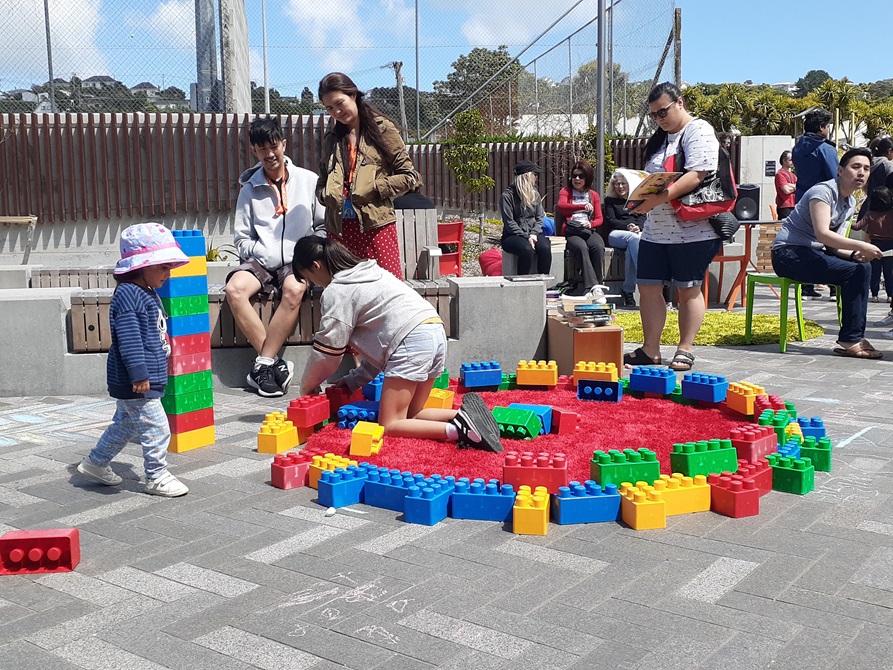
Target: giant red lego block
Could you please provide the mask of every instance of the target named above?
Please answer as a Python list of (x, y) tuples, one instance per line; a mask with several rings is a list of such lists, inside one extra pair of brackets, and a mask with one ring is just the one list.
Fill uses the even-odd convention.
[(168, 360), (168, 372), (169, 376), (183, 375), (212, 369), (211, 353), (210, 349), (206, 351), (193, 354), (175, 356), (171, 356)]
[(168, 414), (167, 417), (171, 433), (174, 434), (184, 433), (214, 425), (214, 411), (212, 406), (207, 408), (175, 415)]
[(732, 445), (736, 450), (738, 459), (754, 462), (770, 453), (776, 452), (778, 447), (778, 438), (772, 426), (749, 425), (749, 426), (732, 429), (730, 435)]
[(357, 389), (352, 395), (345, 387), (332, 386), (325, 389), (325, 394), (329, 404), (330, 413), (329, 420), (337, 419), (337, 411), (343, 406), (352, 402), (363, 400), (362, 389)]
[(577, 428), (579, 420), (579, 414), (569, 410), (553, 407), (552, 410), (552, 419), (551, 432), (560, 435), (573, 434)]
[(183, 335), (169, 338), (169, 342), (171, 347), (171, 356), (183, 356), (206, 352), (210, 350), (211, 346), (210, 333), (197, 333), (190, 335)]
[(765, 409), (780, 410), (786, 410), (787, 408), (783, 400), (777, 395), (771, 394), (773, 395), (761, 396), (757, 396), (754, 400), (754, 416), (759, 417)]
[(297, 428), (312, 428), (330, 418), (330, 402), (329, 398), (323, 395), (315, 395), (313, 396), (305, 396), (291, 400), (287, 412), (287, 417)]
[(771, 467), (766, 458), (760, 458), (755, 462), (751, 462), (744, 460), (739, 460), (739, 465), (737, 473), (745, 479), (753, 480), (760, 492), (760, 496), (767, 494), (772, 490), (773, 475)]
[(0, 575), (35, 574), (65, 572), (71, 571), (78, 565), (80, 558), (79, 531), (75, 528), (65, 529), (31, 530), (8, 531), (0, 537)]
[(502, 482), (511, 485), (518, 490), (523, 485), (530, 486), (533, 491), (538, 487), (545, 487), (549, 493), (557, 493), (560, 487), (567, 486), (569, 482), (566, 457), (563, 453), (550, 454), (543, 452), (538, 453), (509, 451), (505, 453)]
[(717, 513), (734, 518), (740, 518), (758, 515), (760, 492), (753, 479), (744, 479), (741, 475), (724, 472), (720, 474), (713, 473), (707, 477), (711, 488), (711, 510)]
[(305, 449), (299, 452), (293, 451), (275, 456), (271, 465), (271, 483), (274, 487), (286, 490), (307, 485), (309, 468), (315, 455), (322, 455), (323, 451), (314, 449)]

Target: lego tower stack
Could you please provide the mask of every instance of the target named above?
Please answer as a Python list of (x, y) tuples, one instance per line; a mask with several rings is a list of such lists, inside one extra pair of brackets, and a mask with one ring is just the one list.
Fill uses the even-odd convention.
[(173, 270), (170, 278), (158, 291), (168, 318), (167, 327), (171, 350), (168, 367), (168, 383), (162, 403), (167, 414), (172, 435), (169, 450), (175, 454), (213, 444), (215, 440), (211, 362), (208, 290), (205, 238), (198, 230), (171, 231), (181, 248), (190, 259), (189, 264)]

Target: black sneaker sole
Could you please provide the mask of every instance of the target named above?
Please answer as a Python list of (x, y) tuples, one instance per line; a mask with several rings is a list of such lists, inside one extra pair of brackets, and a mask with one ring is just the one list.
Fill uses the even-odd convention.
[(469, 416), (481, 435), (481, 443), (475, 446), (497, 453), (505, 451), (500, 440), (499, 428), (490, 410), (479, 395), (472, 392), (464, 395), (461, 409)]

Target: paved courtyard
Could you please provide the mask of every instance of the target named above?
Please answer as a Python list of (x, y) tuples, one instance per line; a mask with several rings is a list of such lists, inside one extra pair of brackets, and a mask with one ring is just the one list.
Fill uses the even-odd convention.
[[(551, 527), (546, 537), (519, 537), (495, 523), (450, 520), (431, 528), (404, 524), (394, 512), (359, 506), (326, 518), (311, 488), (284, 492), (269, 486), (269, 458), (253, 451), (262, 414), (286, 405), (234, 389), (216, 393), (218, 443), (212, 447), (171, 457), (172, 471), (191, 487), (187, 497), (168, 501), (141, 493), (142, 458), (131, 446), (113, 466), (126, 482), (116, 489), (89, 485), (73, 468), (106, 427), (114, 408), (109, 397), (0, 397), (0, 530), (76, 526), (81, 532), (82, 561), (74, 573), (28, 577), (0, 577), (0, 668), (7, 670), (117, 669), (358, 669), (495, 668), (578, 669), (599, 668), (893, 668), (893, 466), (890, 455), (893, 444), (893, 343), (868, 335), (888, 356), (881, 362), (845, 359), (829, 354), (836, 330), (833, 303), (809, 302), (805, 311), (832, 333), (779, 354), (776, 347), (699, 348), (696, 370), (752, 381), (795, 403), (801, 415), (823, 417), (835, 447), (832, 473), (816, 473), (816, 491), (802, 497), (773, 492), (762, 498), (760, 516), (736, 520), (709, 513), (670, 518), (667, 530), (636, 532), (616, 524)], [(868, 321), (881, 319), (887, 307), (872, 303)], [(777, 310), (777, 302), (762, 298), (761, 311)]]

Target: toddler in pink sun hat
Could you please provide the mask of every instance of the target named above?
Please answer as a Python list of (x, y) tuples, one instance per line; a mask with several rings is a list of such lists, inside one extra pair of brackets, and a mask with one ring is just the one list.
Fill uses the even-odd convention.
[(77, 467), (78, 471), (94, 482), (111, 486), (122, 484), (122, 478), (114, 472), (109, 464), (129, 442), (140, 444), (143, 450), (147, 493), (174, 498), (188, 493), (188, 488), (167, 470), (167, 452), (171, 435), (166, 415), (161, 403), (168, 377), (167, 359), (171, 350), (166, 335), (166, 316), (156, 291), (169, 279), (171, 270), (190, 262), (168, 230), (158, 222), (132, 225), (123, 231), (120, 242), (121, 257), (113, 273), (118, 284), (110, 306), (110, 322), (112, 337), (107, 364), (107, 381), (109, 393), (116, 401), (116, 411), (111, 425), (105, 430), (98, 443)]

